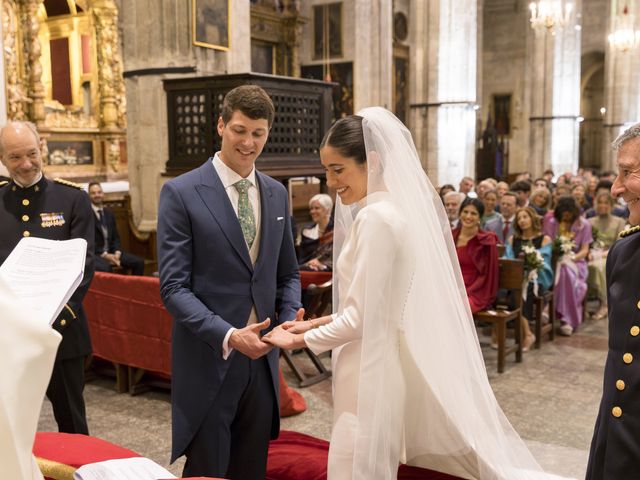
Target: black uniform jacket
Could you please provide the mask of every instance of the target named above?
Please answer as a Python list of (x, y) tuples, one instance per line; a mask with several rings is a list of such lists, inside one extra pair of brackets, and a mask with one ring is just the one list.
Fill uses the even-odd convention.
[(94, 273), (94, 215), (88, 195), (76, 185), (69, 182), (48, 180), (43, 176), (41, 180), (31, 187), (23, 188), (12, 182), (0, 186), (0, 264), (2, 264), (22, 237), (31, 236), (55, 240), (65, 240), (75, 238), (83, 238), (88, 241), (84, 275), (80, 284), (52, 326), (64, 336), (58, 350), (57, 359), (65, 359), (91, 354), (91, 345), (86, 318), (81, 303), (88, 289)]
[(586, 478), (590, 480), (628, 480), (640, 478), (640, 227), (634, 227), (633, 231), (623, 232), (620, 239), (615, 242), (608, 254), (606, 266), (608, 301), (609, 335), (609, 350), (605, 367), (603, 393), (592, 442)]

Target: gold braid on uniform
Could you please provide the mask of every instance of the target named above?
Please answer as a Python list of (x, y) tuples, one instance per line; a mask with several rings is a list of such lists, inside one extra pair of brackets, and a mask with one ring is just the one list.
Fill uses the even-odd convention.
[(7, 180), (3, 181), (0, 181), (0, 188), (10, 183), (8, 182), (10, 181), (5, 181)]
[(640, 232), (640, 225), (638, 225), (624, 230), (619, 234), (619, 238), (624, 238), (635, 233)]
[(57, 178), (53, 181), (59, 184), (71, 187), (82, 190), (83, 189), (82, 185), (72, 182), (61, 178)]

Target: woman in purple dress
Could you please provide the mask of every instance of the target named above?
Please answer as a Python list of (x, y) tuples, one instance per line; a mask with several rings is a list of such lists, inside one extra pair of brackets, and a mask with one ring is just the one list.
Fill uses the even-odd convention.
[(559, 333), (568, 336), (582, 323), (583, 313), (583, 301), (587, 292), (588, 269), (586, 260), (589, 253), (589, 247), (592, 241), (592, 229), (590, 223), (580, 216), (580, 209), (575, 199), (569, 195), (559, 198), (552, 218), (545, 224), (543, 233), (554, 240), (554, 250), (557, 254), (554, 294), (556, 312), (562, 323)]

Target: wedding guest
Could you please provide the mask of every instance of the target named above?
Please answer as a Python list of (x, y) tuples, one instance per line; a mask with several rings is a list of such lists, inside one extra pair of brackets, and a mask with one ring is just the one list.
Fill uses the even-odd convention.
[(444, 202), (444, 195), (449, 192), (456, 192), (455, 187), (452, 187), (454, 186), (450, 184), (446, 184), (442, 186), (441, 186), (439, 190), (439, 195), (443, 202)]
[(485, 223), (485, 229), (495, 233), (500, 244), (505, 244), (507, 239), (513, 234), (513, 226), (515, 219), (515, 212), (517, 208), (517, 195), (512, 192), (505, 192), (500, 200), (500, 217), (494, 219)]
[(581, 217), (578, 205), (574, 198), (570, 196), (565, 196), (558, 199), (557, 205), (554, 210), (554, 215), (547, 224), (543, 226), (543, 232), (556, 242), (559, 257), (556, 265), (554, 295), (556, 312), (562, 323), (559, 330), (560, 334), (570, 336), (582, 322), (583, 312), (583, 301), (587, 292), (587, 282), (588, 272), (586, 260), (589, 252), (589, 247), (592, 241), (592, 228), (588, 221)]
[(586, 196), (586, 190), (585, 186), (581, 183), (576, 183), (571, 188), (571, 194), (575, 199), (581, 211), (584, 212), (590, 208), (591, 208), (591, 203)]
[[(527, 286), (526, 297), (523, 303), (522, 325), (523, 351), (527, 351), (536, 339), (530, 328), (529, 324), (533, 319), (535, 314), (534, 310), (536, 299), (552, 286), (553, 278), (553, 272), (551, 264), (552, 248), (550, 237), (542, 234), (541, 219), (532, 207), (523, 207), (517, 210), (513, 236), (508, 240), (505, 253), (506, 258), (523, 258), (525, 262), (525, 269), (529, 279)], [(532, 255), (527, 252), (531, 248), (540, 253), (541, 264), (534, 267), (528, 264), (527, 260)], [(533, 255), (535, 261), (535, 252)]]
[(477, 198), (481, 200), (482, 200), (486, 192), (490, 190), (494, 190), (496, 188), (495, 187), (492, 182), (486, 179), (480, 182), (476, 188)]
[[(629, 217), (629, 211), (626, 205), (622, 206), (613, 198), (614, 205), (611, 214), (614, 216), (619, 217), (625, 220)], [(611, 194), (610, 193), (614, 182), (607, 180), (600, 180), (597, 185), (596, 190), (596, 198), (599, 193), (603, 192)], [(585, 218), (589, 219), (597, 215), (595, 205), (588, 209), (585, 213)]]
[(467, 198), (460, 207), (460, 225), (452, 232), (467, 294), (472, 312), (474, 313), (491, 307), (496, 299), (498, 287), (498, 261), (497, 238), (493, 232), (485, 231), (480, 229), (481, 219), (484, 213), (484, 204), (477, 199)]
[(549, 189), (550, 186), (546, 179), (542, 178), (538, 178), (534, 180), (532, 187), (534, 190), (540, 188), (545, 188)]
[(495, 188), (498, 195), (498, 206), (500, 203), (500, 201), (502, 197), (505, 193), (509, 191), (509, 185), (507, 182), (501, 181), (499, 182), (498, 182)]
[(531, 195), (530, 200), (530, 205), (540, 217), (544, 217), (544, 215), (550, 210), (552, 198), (551, 193), (547, 187), (539, 187), (534, 189)]
[(542, 178), (547, 181), (548, 186), (552, 186), (553, 184), (554, 173), (552, 169), (548, 169), (543, 172)]
[(470, 177), (466, 176), (461, 179), (461, 180), (459, 184), (459, 189), (457, 190), (461, 193), (463, 193), (468, 196), (471, 191), (472, 192), (475, 184), (474, 180)]
[(595, 316), (596, 319), (604, 318), (607, 314), (606, 277), (605, 267), (607, 255), (609, 250), (620, 234), (625, 226), (625, 221), (621, 218), (612, 215), (612, 211), (615, 201), (609, 192), (605, 191), (601, 191), (596, 197), (595, 206), (597, 216), (593, 217), (588, 220), (592, 227), (594, 242), (588, 265), (589, 272), (588, 283), (596, 292), (601, 305)]
[(481, 226), (483, 229), (485, 224), (489, 221), (496, 219), (500, 217), (500, 215), (495, 209), (497, 202), (497, 192), (494, 190), (488, 190), (484, 195), (482, 199), (485, 208)]
[(458, 218), (459, 214), (460, 206), (465, 197), (464, 193), (456, 192), (447, 192), (443, 197), (445, 210), (446, 211), (449, 222), (452, 229), (457, 227), (459, 222)]
[(313, 223), (302, 228), (299, 236), (297, 240), (298, 261), (302, 270), (323, 271), (332, 270), (333, 223), (332, 218), (333, 201), (329, 195), (320, 193), (313, 196), (309, 202), (309, 212)]
[(520, 180), (511, 184), (510, 191), (516, 193), (517, 197), (517, 203), (519, 207), (529, 206), (529, 199), (531, 192), (531, 183), (526, 180)]

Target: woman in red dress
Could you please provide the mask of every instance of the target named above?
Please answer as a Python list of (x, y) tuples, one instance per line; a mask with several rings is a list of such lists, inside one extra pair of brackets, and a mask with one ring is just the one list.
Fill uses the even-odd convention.
[(497, 296), (498, 286), (498, 273), (499, 269), (497, 244), (498, 240), (494, 232), (480, 230), (480, 224), (484, 211), (484, 206), (482, 202), (473, 198), (467, 198), (460, 207), (459, 226), (452, 232), (470, 306), (473, 313), (486, 309), (492, 306)]

